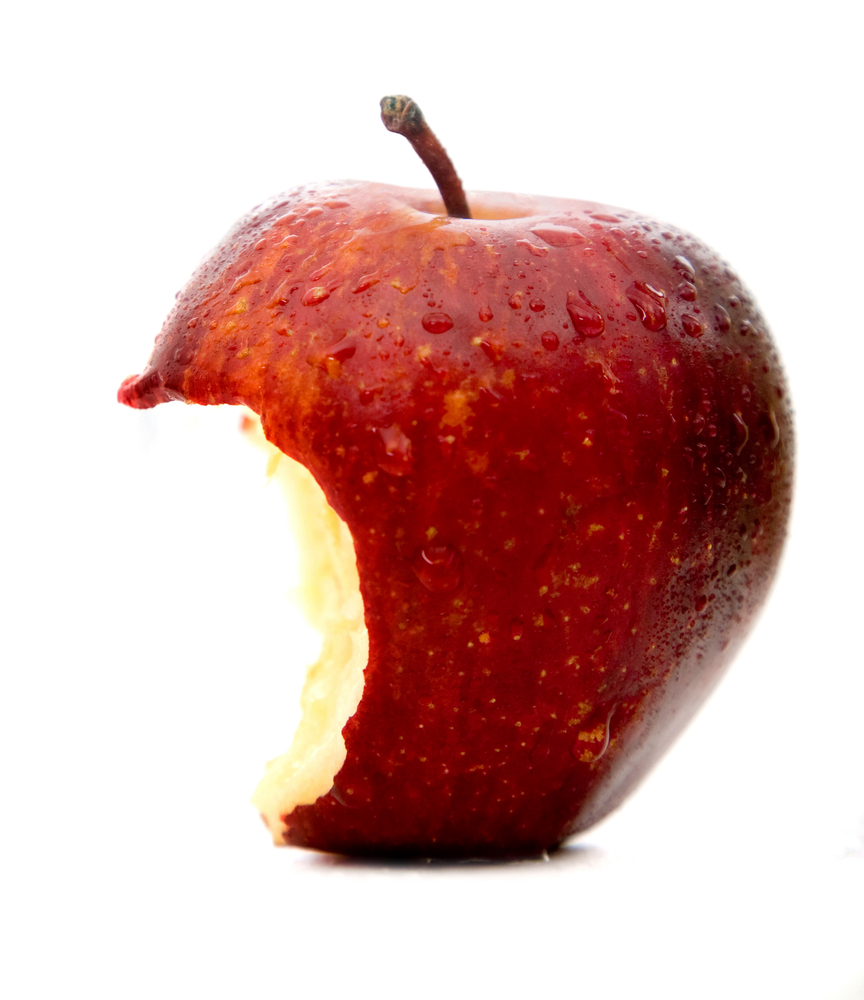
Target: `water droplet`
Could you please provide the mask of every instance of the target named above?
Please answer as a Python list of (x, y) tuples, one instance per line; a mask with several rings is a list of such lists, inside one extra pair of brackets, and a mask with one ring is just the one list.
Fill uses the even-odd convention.
[(696, 597), (695, 609), (697, 613), (702, 612), (707, 605), (708, 601), (707, 595), (701, 594)]
[(685, 333), (691, 337), (696, 338), (701, 337), (704, 331), (701, 321), (696, 317), (690, 314), (683, 314), (681, 320)]
[(720, 333), (726, 333), (731, 327), (731, 318), (728, 312), (723, 306), (719, 304), (715, 306), (715, 323), (716, 327)]
[(679, 255), (674, 258), (673, 264), (673, 268), (680, 274), (691, 284), (695, 284), (695, 269), (690, 261), (686, 257)]
[(520, 618), (516, 618), (511, 621), (511, 638), (517, 641), (521, 639), (524, 631), (524, 621)]
[[(353, 357), (356, 352), (357, 346), (354, 340), (354, 334), (350, 333), (338, 340), (324, 350), (311, 351), (307, 357), (308, 363), (319, 368), (327, 373), (331, 379), (341, 377), (343, 363)], [(283, 335), (288, 335), (287, 325), (284, 329), (276, 328)]]
[(586, 238), (582, 233), (571, 227), (551, 224), (541, 224), (531, 230), (533, 234), (551, 246), (558, 248), (563, 248), (585, 242)]
[(263, 279), (260, 274), (256, 274), (250, 269), (238, 277), (230, 289), (231, 294), (236, 294), (244, 288), (260, 283)]
[(736, 450), (736, 455), (740, 455), (749, 438), (749, 429), (742, 417), (737, 411), (733, 413), (733, 419), (735, 424), (735, 428), (738, 439), (738, 444)]
[(437, 312), (424, 315), (421, 322), (424, 329), (431, 334), (441, 334), (446, 332), (453, 327), (453, 322), (450, 316), (442, 312)]
[(319, 280), (333, 267), (333, 262), (330, 262), (317, 269), (313, 272), (309, 274), (309, 280), (314, 282)]
[(697, 291), (695, 286), (685, 281), (679, 284), (676, 290), (681, 299), (688, 302), (692, 302), (696, 300), (697, 296)]
[(542, 312), (545, 308), (545, 304), (543, 300), (539, 299), (533, 299), (529, 301), (529, 306), (530, 310), (536, 312)]
[(721, 489), (725, 489), (727, 481), (725, 473), (720, 467), (714, 469), (713, 475), (715, 483)]
[(666, 328), (666, 297), (664, 292), (647, 283), (639, 281), (633, 283), (627, 291), (627, 297), (636, 308), (643, 324), (647, 329), (653, 332), (658, 332)]
[(609, 747), (611, 736), (611, 721), (617, 706), (617, 702), (604, 714), (601, 710), (594, 713), (586, 724), (584, 729), (578, 732), (576, 742), (571, 746), (570, 751), (571, 756), (583, 763), (594, 763), (600, 760), (606, 753)]
[(497, 363), (503, 355), (505, 350), (505, 346), (501, 341), (493, 339), (480, 339), (474, 342), (480, 346), (488, 358), (492, 361)]
[(426, 546), (418, 550), (411, 562), (411, 566), (418, 579), (427, 590), (434, 594), (443, 594), (451, 592), (460, 585), (462, 578), (463, 562), (460, 553), (453, 547), (447, 544)]
[(490, 306), (486, 305), (481, 308), (478, 315), (481, 322), (486, 322), (490, 321), (493, 317), (493, 313)]
[(384, 447), (384, 456), (380, 457), (377, 463), (382, 470), (394, 476), (404, 476), (410, 474), (413, 470), (413, 453), (411, 440), (402, 431), (398, 424), (394, 424), (387, 427), (378, 429), (378, 435)]
[(539, 735), (533, 748), (530, 755), (530, 760), (533, 765), (537, 765), (543, 762), (549, 755), (551, 749), (550, 728), (551, 728), (547, 722)]
[(557, 350), (559, 343), (559, 339), (556, 333), (549, 331), (542, 333), (541, 342), (544, 348), (551, 351)]
[(781, 430), (774, 410), (770, 407), (767, 414), (762, 414), (759, 419), (759, 424), (764, 436), (766, 442), (773, 450), (779, 445), (781, 438)]
[(513, 309), (522, 309), (522, 294), (520, 290), (511, 295), (508, 301), (508, 305)]
[(618, 223), (621, 221), (617, 216), (605, 213), (601, 213), (590, 213), (590, 217), (601, 222)]
[(566, 309), (577, 333), (583, 337), (593, 338), (601, 335), (605, 328), (605, 320), (599, 309), (589, 301), (583, 292), (577, 293), (570, 291), (567, 296)]
[(297, 286), (290, 286), (290, 279), (285, 279), (282, 283), (277, 286), (267, 303), (267, 308), (274, 309), (287, 303), (293, 291), (295, 291)]
[(611, 417), (614, 419), (616, 428), (621, 437), (629, 437), (630, 433), (630, 428), (627, 415), (624, 413), (615, 409), (607, 404), (605, 408)]
[(380, 279), (372, 274), (361, 276), (357, 285), (352, 291), (356, 294), (361, 293), (378, 283)]
[(302, 298), (302, 304), (306, 306), (316, 305), (326, 300), (330, 295), (330, 291), (325, 287), (317, 286), (308, 289)]
[(331, 349), (326, 356), (333, 361), (337, 361), (341, 363), (353, 357), (356, 352), (356, 344), (349, 344), (337, 349)]
[(517, 240), (516, 245), (521, 246), (528, 250), (528, 252), (535, 256), (544, 257), (548, 254), (548, 248), (536, 246), (529, 241), (524, 239), (522, 240)]
[(329, 793), (334, 800), (344, 807), (350, 809), (354, 809), (358, 808), (364, 804), (362, 801), (357, 799), (354, 788), (350, 788), (343, 791), (333, 784)]

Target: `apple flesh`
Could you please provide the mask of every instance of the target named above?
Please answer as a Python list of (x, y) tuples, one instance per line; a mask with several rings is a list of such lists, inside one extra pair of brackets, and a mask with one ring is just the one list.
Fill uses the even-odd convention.
[(259, 415), (267, 440), (311, 474), (299, 487), (311, 501), (309, 543), (339, 581), (317, 612), (331, 639), (303, 694), (306, 712), (291, 751), (271, 764), (255, 799), (277, 841), (345, 853), (514, 856), (541, 851), (594, 824), (625, 798), (690, 719), (745, 636), (766, 594), (782, 549), (791, 495), (792, 425), (783, 374), (763, 319), (735, 274), (696, 238), (632, 212), (578, 201), (469, 192), (473, 219), (447, 218), (436, 193), (352, 182), (304, 187), (264, 204), (238, 223), (181, 292), (142, 375), (124, 381), (119, 400), (140, 409), (168, 401), (244, 404)]

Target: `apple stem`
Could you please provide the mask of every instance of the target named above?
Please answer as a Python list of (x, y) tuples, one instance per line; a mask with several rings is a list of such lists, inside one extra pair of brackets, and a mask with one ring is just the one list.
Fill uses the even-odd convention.
[(410, 143), (430, 172), (438, 187), (448, 216), (469, 219), (471, 215), (463, 187), (448, 154), (426, 122), (419, 106), (409, 97), (403, 95), (387, 96), (381, 100), (381, 118), (387, 130), (403, 135)]

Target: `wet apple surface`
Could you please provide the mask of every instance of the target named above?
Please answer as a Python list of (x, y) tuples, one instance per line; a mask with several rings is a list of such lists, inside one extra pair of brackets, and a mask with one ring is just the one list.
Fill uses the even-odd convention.
[(436, 193), (347, 181), (301, 188), (261, 206), (236, 225), (179, 296), (144, 372), (122, 384), (120, 401), (141, 408), (176, 399), (205, 404), (244, 404), (259, 415), (268, 441), (309, 471), (347, 531), (337, 561), (356, 562), (362, 606), (339, 664), (353, 662), (357, 696), (329, 721), (340, 751), (304, 791), (292, 790), (290, 766), (258, 802), (277, 841), (357, 854), (512, 855), (545, 850), (603, 818), (639, 782), (700, 705), (745, 635), (767, 591), (781, 551), (792, 489), (792, 426), (783, 374), (763, 319), (735, 274), (697, 239), (635, 213), (585, 202), (469, 192), (472, 219), (448, 217)]

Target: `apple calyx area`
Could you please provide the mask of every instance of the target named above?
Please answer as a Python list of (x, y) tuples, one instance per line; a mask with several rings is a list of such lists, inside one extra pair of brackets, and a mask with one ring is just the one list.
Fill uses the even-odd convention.
[[(473, 219), (447, 217), (437, 193), (354, 182), (307, 186), (271, 200), (239, 222), (181, 292), (143, 373), (122, 383), (119, 400), (138, 409), (177, 399), (204, 404), (243, 404), (259, 415), (268, 441), (311, 473), (336, 520), (315, 542), (343, 575), (319, 620), (334, 633), (331, 655), (309, 675), (300, 730), (290, 753), (271, 764), (255, 797), (277, 841), (349, 853), (448, 856), (529, 854), (549, 848), (607, 815), (650, 770), (717, 681), (763, 602), (782, 548), (791, 494), (793, 425), (782, 371), (763, 319), (735, 274), (697, 239), (636, 213), (585, 202), (469, 192)], [(353, 558), (362, 602), (350, 596)], [(318, 682), (330, 691), (313, 711)]]

